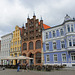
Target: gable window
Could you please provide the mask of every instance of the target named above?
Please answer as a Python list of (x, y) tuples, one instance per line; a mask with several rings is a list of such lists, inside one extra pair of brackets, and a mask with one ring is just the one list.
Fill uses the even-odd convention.
[(55, 31), (53, 31), (53, 37), (55, 37)]
[(50, 60), (50, 58), (48, 54), (46, 57), (46, 61), (49, 62)]
[(49, 44), (47, 42), (46, 47), (46, 51), (49, 51)]
[(53, 44), (53, 48), (55, 51), (56, 47), (56, 42), (54, 42)]
[(75, 46), (75, 39), (73, 39), (73, 46)]
[(69, 42), (69, 46), (72, 46), (72, 43), (70, 39)]
[(62, 54), (62, 61), (65, 62), (66, 62), (66, 54)]
[(16, 52), (16, 48), (15, 46), (15, 50)]
[(57, 54), (54, 54), (54, 62), (57, 62)]
[(40, 49), (41, 47), (41, 40), (37, 40), (36, 43), (36, 49)]
[(48, 39), (48, 33), (46, 31), (46, 39)]
[(23, 46), (23, 50), (27, 50), (27, 43), (24, 43)]
[(60, 31), (61, 36), (63, 36), (64, 33), (62, 28)]
[(71, 26), (71, 32), (73, 32), (74, 31), (73, 26), (72, 24)]
[(67, 27), (68, 32), (70, 32), (70, 26), (68, 24)]
[(33, 48), (33, 42), (29, 42), (29, 49), (32, 50)]
[(61, 41), (61, 48), (65, 48), (65, 42), (63, 41)]

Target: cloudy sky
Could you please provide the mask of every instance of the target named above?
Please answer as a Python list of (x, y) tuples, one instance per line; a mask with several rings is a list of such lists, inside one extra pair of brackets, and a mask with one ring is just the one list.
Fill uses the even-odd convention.
[(34, 17), (33, 16), (34, 11), (35, 13), (37, 18), (40, 19), (41, 17), (42, 16), (44, 23), (50, 26), (53, 26), (58, 25), (63, 23), (65, 15), (67, 14), (71, 16), (71, 17), (75, 17), (75, 0), (0, 0), (0, 37), (11, 32), (13, 32), (13, 29), (14, 31), (16, 25), (20, 26), (20, 27), (24, 24), (22, 23), (26, 23), (28, 15), (28, 13), (30, 18)]

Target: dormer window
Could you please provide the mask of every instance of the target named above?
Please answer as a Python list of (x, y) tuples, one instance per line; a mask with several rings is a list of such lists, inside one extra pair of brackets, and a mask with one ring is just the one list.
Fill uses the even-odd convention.
[(48, 33), (46, 31), (46, 39), (48, 39)]
[(55, 37), (55, 31), (53, 31), (53, 37)]
[(67, 29), (69, 33), (70, 31), (70, 25), (67, 25)]
[(73, 27), (73, 23), (71, 26), (71, 32), (75, 31), (74, 30)]
[(63, 36), (64, 33), (62, 28), (60, 31), (61, 36)]

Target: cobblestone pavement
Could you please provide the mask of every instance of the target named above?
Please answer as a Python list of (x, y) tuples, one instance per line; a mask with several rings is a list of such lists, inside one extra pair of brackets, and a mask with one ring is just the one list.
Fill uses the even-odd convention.
[(40, 71), (28, 71), (28, 72), (23, 70), (19, 70), (21, 71), (19, 72), (18, 73), (16, 69), (7, 69), (3, 70), (0, 70), (0, 75), (75, 75), (75, 71), (70, 70), (72, 71), (68, 70), (70, 71), (66, 70), (65, 72), (65, 70), (57, 71), (46, 72)]

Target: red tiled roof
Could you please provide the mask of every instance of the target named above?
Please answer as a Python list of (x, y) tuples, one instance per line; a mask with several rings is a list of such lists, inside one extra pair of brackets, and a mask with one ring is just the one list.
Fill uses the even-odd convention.
[[(43, 24), (43, 28), (46, 29), (51, 28), (51, 27), (45, 24)], [(40, 21), (39, 24), (40, 26)]]

